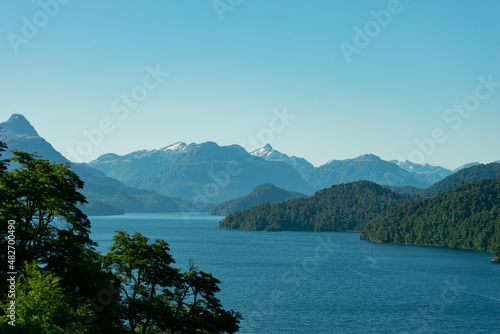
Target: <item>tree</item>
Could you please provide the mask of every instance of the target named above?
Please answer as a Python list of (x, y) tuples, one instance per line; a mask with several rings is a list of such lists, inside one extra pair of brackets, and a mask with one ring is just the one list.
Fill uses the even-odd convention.
[[(7, 169), (8, 164), (8, 160), (6, 159), (2, 159), (4, 160), (0, 160), (0, 173), (5, 172)], [(6, 144), (4, 142), (0, 141), (0, 157), (2, 156), (2, 152), (5, 152), (8, 148)]]
[[(86, 203), (85, 197), (77, 191), (83, 188), (83, 181), (66, 165), (53, 163), (40, 159), (35, 155), (13, 150), (14, 157), (10, 160), (18, 163), (19, 167), (8, 173), (2, 178), (0, 186), (4, 191), (6, 196), (0, 214), (0, 218), (5, 221), (10, 220), (16, 220), (16, 262), (21, 265), (24, 261), (33, 261), (50, 266), (55, 258), (63, 259), (74, 255), (75, 247), (90, 247), (95, 245), (89, 237), (90, 229), (90, 222), (76, 205)], [(68, 249), (69, 244), (73, 246)]]
[[(60, 283), (60, 278), (52, 273), (38, 270), (36, 262), (27, 265), (23, 274), (16, 282), (17, 289), (15, 299), (16, 311), (14, 323), (18, 330), (55, 334), (62, 333), (66, 333), (66, 329), (68, 322), (77, 323), (78, 331), (74, 333), (91, 333), (91, 329), (89, 325), (84, 322), (89, 315), (88, 307), (84, 306), (76, 310), (71, 307), (70, 299), (65, 293)], [(1, 318), (3, 325), (12, 319), (5, 316)], [(10, 299), (1, 307), (5, 310), (10, 304)]]
[[(79, 304), (96, 299), (100, 291), (111, 286), (116, 279), (109, 273), (102, 270), (102, 258), (94, 249), (95, 244), (90, 238), (90, 222), (77, 206), (86, 202), (85, 197), (78, 191), (83, 188), (83, 181), (71, 170), (69, 165), (53, 163), (40, 159), (35, 155), (14, 150), (12, 160), (20, 166), (10, 172), (2, 173), (0, 180), (0, 192), (4, 194), (0, 207), (0, 220), (5, 222), (13, 220), (15, 240), (15, 268), (8, 268), (4, 253), (0, 254), (1, 269), (3, 273), (10, 271), (24, 272), (23, 263), (35, 261), (45, 271), (53, 273), (61, 278), (61, 286), (70, 300), (73, 309), (77, 309)], [(116, 310), (118, 300), (116, 293), (111, 295), (109, 304), (89, 321), (102, 331), (113, 333), (120, 323)], [(0, 248), (6, 249), (7, 224), (1, 224)], [(6, 285), (1, 285), (0, 298), (6, 295)]]
[[(6, 174), (8, 164), (8, 160), (4, 159), (0, 159), (0, 203), (4, 203), (6, 197), (5, 192), (2, 186), (1, 187), (1, 183), (3, 179)], [(0, 157), (2, 156), (3, 152), (5, 152), (8, 148), (6, 144), (0, 141)], [(1, 210), (1, 205), (0, 207), (0, 212)]]
[(156, 239), (152, 244), (148, 243), (149, 239), (136, 232), (132, 237), (124, 231), (117, 231), (109, 253), (105, 255), (105, 263), (121, 281), (121, 290), (124, 296), (121, 301), (122, 311), (122, 317), (131, 333), (235, 333), (239, 328), (238, 324), (241, 317), (239, 313), (224, 310), (215, 295), (220, 290), (218, 286), (220, 282), (210, 274), (197, 271), (192, 267), (185, 273), (171, 265), (176, 263), (169, 253), (170, 249), (165, 241)]

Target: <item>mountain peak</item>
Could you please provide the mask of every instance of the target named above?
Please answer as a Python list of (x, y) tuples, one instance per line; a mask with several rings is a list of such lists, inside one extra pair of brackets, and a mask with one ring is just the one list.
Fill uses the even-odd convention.
[(186, 143), (180, 141), (171, 145), (164, 147), (159, 150), (163, 151), (172, 151), (181, 150), (187, 147)]
[(366, 154), (362, 155), (354, 159), (361, 160), (381, 160), (380, 157), (377, 156), (373, 154)]
[[(270, 154), (271, 153), (275, 151), (269, 143), (264, 146), (254, 151), (253, 151), (249, 153), (255, 156), (262, 157), (263, 157)], [(278, 154), (282, 154), (276, 151), (275, 153)]]
[(39, 136), (36, 130), (24, 116), (20, 114), (13, 114), (7, 122), (0, 123), (0, 127), (2, 132), (7, 133), (12, 133), (18, 135), (25, 135), (29, 137), (39, 137)]

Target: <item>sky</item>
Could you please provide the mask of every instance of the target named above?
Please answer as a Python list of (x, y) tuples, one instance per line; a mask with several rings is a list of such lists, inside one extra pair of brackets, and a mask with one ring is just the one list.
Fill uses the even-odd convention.
[(0, 121), (5, 121), (14, 113), (23, 114), (44, 138), (65, 156), (76, 162), (90, 161), (105, 153), (126, 154), (139, 149), (156, 149), (181, 141), (186, 143), (212, 141), (222, 145), (240, 144), (250, 151), (269, 143), (280, 152), (305, 158), (317, 166), (333, 159), (349, 159), (369, 152), (385, 159), (409, 160), (454, 168), (471, 161), (488, 162), (500, 159), (500, 2), (495, 0), (473, 1), (392, 0), (387, 1), (273, 0), (156, 0), (147, 1), (113, 0), (106, 1), (86, 0), (0, 0)]

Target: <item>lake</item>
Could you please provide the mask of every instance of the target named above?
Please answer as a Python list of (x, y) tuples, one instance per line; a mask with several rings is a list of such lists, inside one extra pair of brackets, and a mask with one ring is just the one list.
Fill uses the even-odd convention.
[(442, 248), (377, 244), (359, 240), (359, 233), (263, 232), (217, 229), (221, 217), (204, 214), (163, 213), (159, 214), (128, 214), (124, 216), (90, 217), (92, 224), (92, 237), (99, 245), (98, 250), (106, 253), (116, 229), (133, 233), (137, 231), (152, 239), (159, 238), (168, 242), (177, 267), (187, 268), (190, 259), (194, 260), (199, 270), (209, 272), (222, 281), (219, 296), (225, 308), (239, 311), (244, 317), (240, 333), (276, 334), (283, 333), (500, 333), (500, 265), (491, 263), (491, 254)]

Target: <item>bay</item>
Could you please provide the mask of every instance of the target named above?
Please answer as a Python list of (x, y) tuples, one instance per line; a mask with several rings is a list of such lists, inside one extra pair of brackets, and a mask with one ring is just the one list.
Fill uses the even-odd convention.
[(159, 214), (127, 214), (123, 216), (90, 217), (92, 224), (92, 237), (99, 245), (98, 250), (104, 253), (111, 244), (115, 229), (133, 233), (137, 231), (152, 239), (159, 238), (168, 242), (177, 267), (186, 268), (193, 260), (199, 269), (213, 274), (222, 281), (219, 296), (225, 308), (239, 311), (244, 317), (240, 333), (487, 333), (500, 333), (500, 265), (490, 263), (491, 255), (487, 253), (428, 247), (376, 244), (359, 240), (359, 233), (265, 232), (216, 229), (221, 217), (204, 214), (163, 213)]

